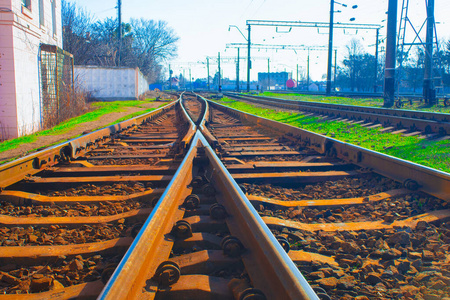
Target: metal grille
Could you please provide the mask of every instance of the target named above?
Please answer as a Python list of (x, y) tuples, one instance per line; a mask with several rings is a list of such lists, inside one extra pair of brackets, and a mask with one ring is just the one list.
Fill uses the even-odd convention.
[(73, 55), (54, 45), (41, 44), (40, 49), (41, 94), (42, 104), (41, 110), (42, 120), (42, 127), (47, 128), (51, 127), (66, 119), (72, 110), (71, 105), (73, 96), (74, 80)]

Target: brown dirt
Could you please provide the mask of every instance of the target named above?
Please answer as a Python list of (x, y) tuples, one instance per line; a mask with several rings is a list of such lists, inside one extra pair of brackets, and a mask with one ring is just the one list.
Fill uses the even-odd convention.
[[(83, 132), (90, 131), (100, 128), (102, 128), (111, 123), (127, 115), (150, 108), (156, 108), (165, 102), (160, 101), (157, 101), (143, 104), (142, 107), (131, 107), (125, 108), (126, 110), (122, 112), (117, 112), (104, 115), (99, 119), (91, 122), (79, 124), (77, 127), (63, 134), (57, 135), (39, 136), (36, 141), (27, 144), (23, 144), (18, 148), (5, 151), (0, 153), (0, 161), (4, 161), (24, 156), (30, 153), (35, 149), (40, 149), (49, 145), (68, 140), (82, 134)], [(167, 99), (164, 95), (162, 99)]]

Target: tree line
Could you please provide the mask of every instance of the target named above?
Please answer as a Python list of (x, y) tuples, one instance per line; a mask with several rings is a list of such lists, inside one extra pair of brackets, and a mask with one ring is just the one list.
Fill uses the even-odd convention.
[(176, 56), (178, 37), (165, 21), (159, 21), (142, 19), (131, 19), (129, 23), (122, 23), (122, 40), (119, 51), (119, 28), (117, 18), (107, 18), (97, 22), (92, 14), (73, 3), (62, 0), (63, 48), (74, 55), (74, 65), (120, 66), (134, 68), (138, 67), (150, 83), (163, 80), (162, 65), (165, 61)]
[[(346, 53), (342, 61), (342, 65), (337, 67), (336, 81), (335, 85), (341, 89), (364, 92), (372, 91), (377, 87), (378, 92), (382, 91), (384, 72), (384, 56), (381, 56), (377, 62), (375, 56), (364, 51), (364, 48), (358, 40), (354, 39), (346, 47)], [(397, 69), (398, 84), (400, 84), (400, 89), (404, 91), (416, 93), (421, 92), (423, 81), (425, 62), (425, 49), (421, 46), (417, 46), (407, 51), (398, 51), (397, 56), (398, 66), (401, 62), (402, 67)], [(450, 41), (440, 43), (440, 49), (435, 49), (434, 57), (436, 58), (434, 64), (434, 73), (433, 77), (438, 78), (435, 82), (435, 86), (441, 86), (441, 82), (446, 87), (450, 86)]]

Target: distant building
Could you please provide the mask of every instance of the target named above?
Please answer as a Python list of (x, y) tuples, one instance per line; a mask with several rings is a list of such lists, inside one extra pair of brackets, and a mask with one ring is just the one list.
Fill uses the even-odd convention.
[(169, 82), (169, 84), (172, 88), (177, 89), (179, 86), (179, 82), (180, 82), (178, 78), (176, 77), (171, 77), (171, 85)]
[(313, 83), (311, 83), (308, 87), (308, 91), (312, 91), (317, 92), (319, 91), (319, 86), (317, 84)]
[[(62, 47), (61, 4), (61, 0), (0, 0), (0, 140), (13, 138), (34, 132), (42, 128), (45, 104), (42, 99), (41, 80), (41, 73), (50, 71), (41, 69), (41, 44), (55, 45), (52, 49), (58, 49)], [(50, 90), (53, 78), (47, 76), (46, 88)]]
[(258, 83), (263, 90), (268, 90), (269, 84), (272, 90), (276, 87), (283, 88), (284, 90), (287, 80), (288, 82), (289, 77), (289, 73), (287, 72), (277, 72), (265, 73), (262, 72), (258, 73)]

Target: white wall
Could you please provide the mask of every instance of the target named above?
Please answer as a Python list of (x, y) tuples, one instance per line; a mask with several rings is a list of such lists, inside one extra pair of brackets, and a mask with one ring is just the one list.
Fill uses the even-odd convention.
[(74, 70), (76, 86), (82, 90), (90, 93), (94, 98), (110, 100), (115, 99), (136, 99), (148, 90), (148, 84), (142, 73), (139, 72), (139, 69), (116, 67), (81, 66), (75, 66)]
[[(17, 135), (17, 112), (15, 99), (16, 91), (14, 69), (14, 63), (13, 59), (14, 55), (14, 50), (12, 46), (12, 32), (13, 30), (11, 26), (0, 26), (0, 72), (0, 140)], [(0, 22), (2, 22), (2, 18), (5, 14), (0, 13)]]
[(137, 67), (136, 71), (138, 75), (138, 88), (137, 97), (141, 96), (149, 90), (149, 86), (148, 82), (138, 68)]
[[(0, 139), (12, 138), (34, 132), (40, 129), (41, 117), (41, 108), (39, 62), (39, 45), (43, 43), (55, 45), (62, 48), (61, 4), (61, 0), (31, 0), (29, 9), (22, 7), (20, 0), (0, 0), (0, 7), (9, 8), (0, 12), (0, 66), (0, 115), (1, 119), (0, 130)], [(39, 8), (39, 2), (44, 4), (43, 10), (44, 14), (44, 24), (40, 25)], [(56, 34), (53, 34), (52, 1), (55, 5)]]

